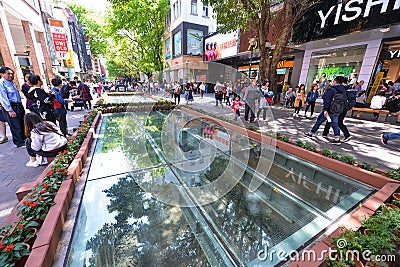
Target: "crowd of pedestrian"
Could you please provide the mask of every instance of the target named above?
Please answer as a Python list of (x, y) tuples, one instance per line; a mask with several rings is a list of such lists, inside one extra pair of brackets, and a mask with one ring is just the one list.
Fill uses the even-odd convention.
[(24, 83), (21, 87), (21, 93), (26, 100), (25, 107), (22, 102), (22, 98), (19, 90), (14, 82), (14, 70), (3, 65), (0, 70), (0, 144), (9, 141), (6, 132), (6, 122), (10, 129), (12, 137), (12, 141), (17, 148), (26, 148), (28, 154), (30, 158), (26, 165), (29, 167), (35, 167), (46, 164), (60, 151), (64, 149), (69, 135), (67, 121), (67, 114), (69, 103), (74, 102), (72, 96), (82, 100), (86, 109), (91, 109), (92, 94), (88, 85), (83, 83), (76, 77), (72, 80), (68, 80), (57, 77), (51, 79), (51, 86), (46, 86), (39, 75), (36, 75), (29, 72), (24, 73)]

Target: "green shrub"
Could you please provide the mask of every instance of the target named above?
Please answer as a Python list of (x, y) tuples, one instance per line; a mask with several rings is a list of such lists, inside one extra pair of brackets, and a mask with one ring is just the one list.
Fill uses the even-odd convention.
[(400, 173), (398, 169), (390, 169), (388, 173), (389, 177), (396, 180), (400, 180)]
[(296, 145), (300, 147), (304, 147), (304, 144), (302, 140), (297, 140), (296, 143)]
[(331, 158), (338, 160), (341, 158), (342, 154), (339, 152), (333, 151), (331, 154)]
[(327, 157), (331, 157), (332, 152), (331, 151), (331, 150), (327, 148), (323, 148), (325, 149), (322, 149), (321, 153), (322, 155)]
[(285, 137), (284, 135), (281, 139), (281, 141), (285, 142), (289, 142), (289, 137), (285, 135)]
[(349, 155), (342, 155), (339, 160), (345, 163), (352, 165), (356, 162), (356, 160), (353, 156)]
[(373, 172), (376, 172), (376, 166), (372, 166), (372, 165), (364, 161), (359, 161), (358, 164), (359, 167), (366, 170)]

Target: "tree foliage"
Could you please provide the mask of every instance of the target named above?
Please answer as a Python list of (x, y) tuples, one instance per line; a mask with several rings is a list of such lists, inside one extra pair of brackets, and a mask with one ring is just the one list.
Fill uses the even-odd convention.
[(118, 42), (124, 40), (131, 43), (132, 53), (135, 53), (135, 64), (138, 70), (150, 76), (155, 71), (162, 71), (163, 59), (162, 55), (163, 49), (163, 44), (162, 40), (164, 28), (164, 18), (169, 7), (169, 1), (165, 0), (111, 0), (112, 10), (107, 17), (109, 33), (113, 35)]
[(106, 54), (106, 69), (107, 67), (109, 77), (115, 78), (120, 77), (128, 78), (138, 77), (139, 71), (137, 64), (138, 58), (137, 52), (135, 50), (134, 46), (131, 41), (125, 38), (126, 39), (122, 38), (117, 41), (113, 41), (113, 42), (109, 44)]
[(90, 44), (90, 49), (93, 56), (97, 57), (100, 55), (105, 55), (109, 41), (106, 34), (104, 29), (104, 25), (103, 16), (98, 16), (98, 14), (93, 11), (88, 9), (81, 5), (73, 4), (68, 4), (68, 5), (75, 15), (79, 24), (85, 25), (85, 35), (89, 36)]
[[(227, 32), (238, 29), (255, 32), (258, 45), (260, 52), (260, 75), (262, 80), (267, 79), (271, 80), (272, 89), (276, 92), (275, 86), (277, 78), (275, 67), (281, 58), (293, 34), (294, 25), (297, 21), (307, 9), (319, 2), (319, 0), (244, 0), (237, 1), (235, 0), (227, 0), (223, 1), (215, 0), (205, 0), (205, 2), (211, 4), (215, 13), (220, 26), (219, 28), (221, 32)], [(274, 27), (280, 29), (276, 40), (269, 40), (267, 38)], [(265, 43), (274, 41), (274, 46), (272, 51)], [(275, 23), (281, 25), (274, 25)]]

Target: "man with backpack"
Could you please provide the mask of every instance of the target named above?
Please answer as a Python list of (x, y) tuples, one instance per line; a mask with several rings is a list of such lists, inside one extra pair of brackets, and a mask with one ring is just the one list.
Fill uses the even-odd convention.
[[(389, 98), (386, 104), (386, 108), (391, 112), (396, 113), (394, 112), (398, 112), (398, 117), (396, 123), (400, 123), (400, 90), (395, 90), (393, 96)], [(382, 144), (387, 145), (388, 141), (391, 140), (399, 139), (400, 137), (400, 132), (396, 132), (398, 133), (393, 133), (381, 134), (381, 140)]]
[(310, 132), (305, 132), (304, 135), (308, 137), (313, 137), (317, 131), (320, 126), (326, 121), (330, 122), (333, 128), (335, 139), (330, 141), (333, 144), (340, 145), (340, 129), (338, 125), (338, 120), (339, 116), (346, 108), (347, 95), (346, 94), (346, 88), (342, 85), (346, 80), (346, 78), (342, 76), (337, 76), (334, 80), (332, 86), (327, 90), (323, 96), (323, 108)]
[[(65, 77), (63, 80), (62, 78), (62, 86), (60, 90), (61, 97), (64, 99), (69, 99), (70, 95), (70, 90), (71, 92), (72, 88), (70, 84), (70, 82), (66, 81)], [(68, 102), (65, 106), (66, 109), (69, 110), (68, 107)]]
[[(342, 113), (339, 114), (338, 121), (338, 125), (340, 129), (343, 133), (344, 134), (344, 138), (342, 142), (348, 142), (352, 137), (349, 132), (348, 129), (344, 123), (344, 120), (346, 116), (347, 112), (353, 108), (356, 102), (357, 94), (357, 89), (353, 88), (353, 86), (351, 85), (347, 85), (345, 86), (346, 90), (346, 97), (345, 108)], [(327, 138), (331, 124), (330, 122), (326, 122), (324, 130), (322, 136), (326, 138)], [(347, 83), (347, 78), (345, 78), (345, 83)]]
[(398, 115), (396, 123), (400, 123), (400, 90), (398, 90), (393, 92), (393, 96), (392, 96), (387, 99), (386, 106), (385, 106), (387, 110), (388, 110), (392, 113), (398, 113)]

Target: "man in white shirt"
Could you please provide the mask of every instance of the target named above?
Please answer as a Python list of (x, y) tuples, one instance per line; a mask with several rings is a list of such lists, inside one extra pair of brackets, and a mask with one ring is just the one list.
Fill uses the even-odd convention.
[(385, 92), (381, 92), (379, 95), (375, 95), (371, 100), (370, 108), (373, 109), (382, 109), (386, 101)]
[[(379, 95), (375, 95), (371, 100), (370, 108), (380, 110), (385, 104), (387, 99), (385, 95), (385, 92), (381, 92)], [(374, 117), (376, 117), (376, 119), (379, 115), (378, 113), (374, 113)]]

